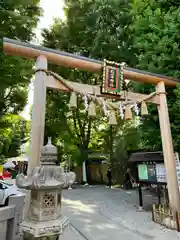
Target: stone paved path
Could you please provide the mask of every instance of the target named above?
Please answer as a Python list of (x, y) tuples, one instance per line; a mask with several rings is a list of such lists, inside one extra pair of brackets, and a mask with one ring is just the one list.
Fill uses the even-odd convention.
[(137, 203), (137, 195), (135, 191), (129, 192), (119, 189), (107, 189), (102, 186), (97, 186), (90, 188), (79, 188), (71, 190), (63, 190), (63, 214), (68, 217), (74, 229), (78, 232), (80, 232), (82, 237), (86, 240), (105, 240), (109, 239), (116, 240), (130, 240), (131, 238), (134, 240), (175, 240), (180, 239), (180, 234), (175, 231), (168, 230), (161, 226), (152, 222), (151, 217), (151, 213), (143, 212), (139, 212), (135, 206)]

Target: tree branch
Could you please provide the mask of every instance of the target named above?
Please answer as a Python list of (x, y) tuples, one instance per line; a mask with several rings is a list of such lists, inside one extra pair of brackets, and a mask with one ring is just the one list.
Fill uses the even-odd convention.
[(65, 124), (68, 132), (73, 139), (74, 136), (71, 130), (68, 125), (67, 121), (65, 120), (67, 119), (64, 114), (63, 112), (63, 121)]
[(81, 124), (81, 119), (80, 118), (78, 109), (76, 109), (76, 115), (79, 127), (81, 138), (82, 136), (82, 141), (85, 140), (85, 134), (84, 130), (85, 130), (83, 127), (82, 122)]
[(80, 133), (79, 134), (78, 129), (76, 119), (75, 113), (76, 112), (72, 111), (73, 121), (74, 126), (77, 137), (82, 141)]
[(89, 121), (87, 121), (88, 119), (88, 112), (86, 112), (86, 113), (83, 125), (83, 129), (85, 130), (87, 122)]
[(4, 97), (4, 101), (5, 99), (6, 101), (11, 94), (13, 89), (10, 87), (9, 89), (9, 93)]
[(90, 141), (91, 131), (92, 119), (89, 119), (88, 123), (88, 127), (86, 136), (85, 145), (85, 149), (87, 149)]

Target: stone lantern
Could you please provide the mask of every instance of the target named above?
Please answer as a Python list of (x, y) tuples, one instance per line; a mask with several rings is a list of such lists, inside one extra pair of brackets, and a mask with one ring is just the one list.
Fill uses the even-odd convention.
[(16, 179), (16, 183), (19, 188), (25, 189), (31, 191), (30, 198), (30, 204), (29, 209), (28, 218), (23, 221), (21, 225), (21, 231), (24, 239), (41, 239), (46, 240), (50, 239), (54, 240), (61, 236), (63, 232), (68, 225), (68, 218), (61, 216), (61, 191), (63, 187), (71, 182), (71, 176), (64, 173), (60, 166), (56, 166), (57, 156), (57, 148), (51, 144), (51, 138), (48, 138), (48, 142), (47, 145), (42, 147), (41, 156), (41, 166), (34, 168), (30, 176), (25, 177), (23, 174), (18, 175)]

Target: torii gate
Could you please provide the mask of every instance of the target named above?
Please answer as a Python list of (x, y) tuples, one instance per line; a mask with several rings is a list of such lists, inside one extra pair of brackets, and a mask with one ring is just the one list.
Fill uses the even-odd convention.
[[(32, 169), (40, 164), (40, 157), (41, 147), (43, 144), (44, 134), (46, 95), (46, 88), (50, 88), (66, 92), (72, 91), (52, 76), (46, 74), (48, 62), (67, 67), (79, 69), (97, 73), (100, 73), (103, 66), (103, 62), (96, 60), (59, 51), (43, 47), (25, 43), (10, 39), (4, 37), (3, 42), (3, 48), (5, 53), (16, 56), (19, 56), (32, 59), (36, 59), (36, 70), (34, 88), (34, 98), (32, 114), (31, 145), (30, 158), (28, 172), (30, 173)], [(175, 87), (179, 81), (176, 79), (160, 75), (150, 73), (127, 67), (124, 67), (123, 74), (126, 79), (133, 80), (140, 82), (154, 84), (156, 85), (156, 95), (151, 95), (139, 94), (131, 92), (127, 93), (130, 100), (139, 100), (146, 99), (146, 101), (157, 105), (159, 117), (164, 158), (167, 177), (167, 182), (170, 206), (175, 210), (180, 210), (180, 203), (179, 188), (177, 180), (176, 165), (172, 140), (169, 117), (167, 103), (165, 88), (165, 85)], [(102, 96), (99, 86), (86, 85), (67, 81), (70, 85), (81, 88), (82, 93), (83, 92), (93, 96), (95, 88), (96, 96)], [(110, 98), (114, 98), (122, 100), (122, 96), (111, 96), (103, 94), (103, 97)]]

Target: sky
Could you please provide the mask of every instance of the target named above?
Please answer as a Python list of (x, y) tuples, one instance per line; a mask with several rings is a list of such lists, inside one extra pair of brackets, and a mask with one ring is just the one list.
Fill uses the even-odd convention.
[[(63, 5), (64, 1), (62, 0), (40, 0), (40, 5), (43, 9), (44, 11), (43, 15), (40, 19), (39, 23), (35, 32), (36, 32), (37, 40), (32, 41), (32, 43), (37, 44), (39, 45), (42, 39), (41, 38), (41, 29), (45, 28), (49, 28), (49, 26), (53, 23), (53, 19), (57, 17), (62, 19), (64, 18)], [(24, 110), (20, 115), (29, 120), (30, 118), (29, 111), (30, 113), (30, 106), (32, 105), (33, 101), (33, 86), (31, 83), (29, 87), (28, 102)]]
[(53, 22), (53, 18), (55, 17), (64, 18), (63, 6), (64, 2), (63, 0), (40, 0), (40, 6), (44, 9), (44, 13), (42, 18), (41, 16), (37, 29), (36, 30), (36, 34), (39, 38), (40, 37), (40, 33), (42, 28), (48, 28)]

